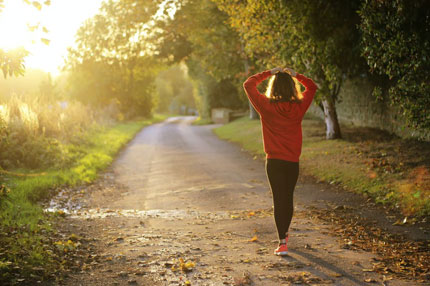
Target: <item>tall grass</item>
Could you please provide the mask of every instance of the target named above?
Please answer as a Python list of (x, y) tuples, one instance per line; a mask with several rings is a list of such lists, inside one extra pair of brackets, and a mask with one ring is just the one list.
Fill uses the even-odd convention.
[(64, 167), (71, 162), (66, 160), (70, 150), (61, 146), (61, 143), (79, 143), (88, 130), (96, 129), (101, 125), (111, 124), (116, 116), (111, 110), (97, 113), (90, 108), (78, 102), (66, 102), (44, 101), (37, 97), (14, 95), (0, 102), (0, 168), (5, 169), (23, 168), (36, 169), (50, 167)]
[(41, 201), (48, 200), (59, 186), (70, 186), (93, 181), (99, 172), (109, 165), (118, 151), (144, 126), (165, 118), (157, 116), (151, 119), (122, 122), (117, 121), (121, 116), (115, 107), (111, 106), (102, 110), (94, 110), (77, 102), (61, 102), (29, 96), (13, 96), (0, 100), (0, 285), (16, 284), (20, 281), (43, 281), (62, 267), (63, 259), (55, 246), (55, 231), (52, 227), (52, 215), (45, 213), (40, 205)]

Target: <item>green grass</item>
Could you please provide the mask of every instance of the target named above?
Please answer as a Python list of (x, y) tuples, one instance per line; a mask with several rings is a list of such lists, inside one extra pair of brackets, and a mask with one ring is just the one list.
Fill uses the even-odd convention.
[(214, 129), (215, 134), (222, 139), (237, 143), (241, 145), (245, 149), (249, 151), (255, 155), (264, 155), (263, 144), (262, 138), (260, 121), (256, 120), (251, 120), (247, 117), (243, 117), (230, 123)]
[(199, 117), (194, 121), (193, 120), (192, 125), (206, 125), (211, 124), (213, 123), (211, 119), (207, 118), (203, 118)]
[[(372, 198), (376, 202), (400, 209), (404, 215), (426, 216), (430, 215), (430, 177), (428, 161), (430, 151), (422, 152), (429, 149), (429, 143), (403, 139), (384, 133), (383, 131), (349, 126), (342, 126), (343, 135), (345, 139), (325, 140), (325, 126), (321, 120), (309, 117), (303, 120), (303, 147), (300, 161), (302, 171), (306, 174), (328, 183), (337, 185)], [(215, 129), (214, 132), (222, 139), (237, 143), (254, 155), (264, 155), (261, 132), (260, 121), (242, 118)]]
[(9, 189), (9, 194), (0, 196), (0, 282), (14, 283), (18, 274), (21, 278), (30, 279), (34, 274), (33, 268), (39, 266), (45, 269), (45, 277), (58, 267), (52, 255), (52, 242), (48, 235), (54, 231), (51, 225), (53, 215), (45, 213), (39, 203), (52, 197), (55, 189), (60, 186), (74, 186), (79, 184), (92, 182), (97, 178), (97, 174), (109, 166), (121, 148), (133, 138), (137, 132), (145, 126), (162, 120), (167, 117), (158, 115), (152, 119), (120, 123), (109, 127), (101, 127), (86, 134), (83, 144), (67, 146), (74, 161), (70, 168), (59, 170), (36, 170), (39, 175), (31, 176), (24, 176), (33, 174), (35, 170), (12, 170), (17, 176), (8, 175), (1, 177)]

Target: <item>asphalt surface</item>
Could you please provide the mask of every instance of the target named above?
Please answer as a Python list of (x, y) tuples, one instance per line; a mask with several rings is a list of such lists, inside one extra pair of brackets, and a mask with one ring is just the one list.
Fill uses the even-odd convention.
[[(215, 126), (194, 126), (190, 124), (196, 117), (169, 118), (166, 122), (147, 127), (133, 141), (114, 164), (114, 171), (116, 175), (117, 181), (129, 188), (130, 192), (113, 206), (120, 208), (149, 210), (147, 209), (190, 209), (204, 211), (229, 210), (268, 207), (271, 202), (271, 197), (262, 195), (268, 190), (262, 187), (255, 188), (255, 182), (264, 186), (266, 178), (260, 162), (242, 152), (238, 152), (238, 148), (227, 142), (218, 140), (211, 130)], [(249, 202), (240, 198), (249, 193), (251, 189), (261, 196), (261, 200), (254, 202)]]
[(98, 262), (79, 273), (70, 276), (64, 285), (294, 285), (373, 285), (419, 285), (408, 281), (390, 279), (370, 270), (377, 258), (375, 254), (341, 247), (346, 244), (330, 234), (330, 225), (313, 220), (306, 209), (311, 205), (319, 207), (337, 203), (345, 204), (355, 198), (322, 185), (299, 180), (295, 195), (295, 215), (290, 229), (289, 256), (281, 258), (273, 255), (273, 251), (277, 244), (276, 230), (272, 215), (272, 200), (264, 169), (264, 161), (253, 157), (236, 145), (218, 139), (211, 130), (217, 125), (199, 126), (190, 125), (195, 117), (173, 117), (164, 122), (147, 127), (140, 132), (121, 153), (103, 179), (88, 194), (83, 200), (84, 208), (70, 216), (68, 222), (79, 234), (93, 239)]

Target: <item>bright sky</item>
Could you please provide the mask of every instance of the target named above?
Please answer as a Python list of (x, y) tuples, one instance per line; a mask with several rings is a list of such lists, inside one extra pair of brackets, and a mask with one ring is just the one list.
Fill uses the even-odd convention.
[[(59, 73), (58, 67), (62, 65), (67, 54), (67, 46), (74, 46), (74, 37), (78, 29), (85, 20), (96, 14), (103, 0), (52, 0), (50, 6), (43, 6), (41, 12), (32, 6), (26, 4), (21, 0), (4, 0), (5, 8), (0, 15), (0, 48), (6, 49), (23, 46), (31, 53), (25, 60), (27, 68), (35, 68), (50, 72), (54, 76)], [(40, 29), (34, 32), (29, 31), (27, 24), (33, 26), (38, 24), (40, 21)], [(41, 42), (39, 38), (46, 38), (50, 40), (50, 44), (46, 45)], [(47, 34), (42, 31), (43, 26), (50, 30)]]

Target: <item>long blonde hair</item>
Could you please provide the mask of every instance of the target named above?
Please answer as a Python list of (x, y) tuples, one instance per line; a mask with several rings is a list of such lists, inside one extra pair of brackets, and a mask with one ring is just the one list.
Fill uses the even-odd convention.
[(303, 96), (302, 96), (299, 82), (293, 77), (289, 74), (284, 72), (278, 72), (275, 76), (271, 77), (268, 84), (265, 94), (272, 102), (294, 102), (298, 103), (302, 101)]

